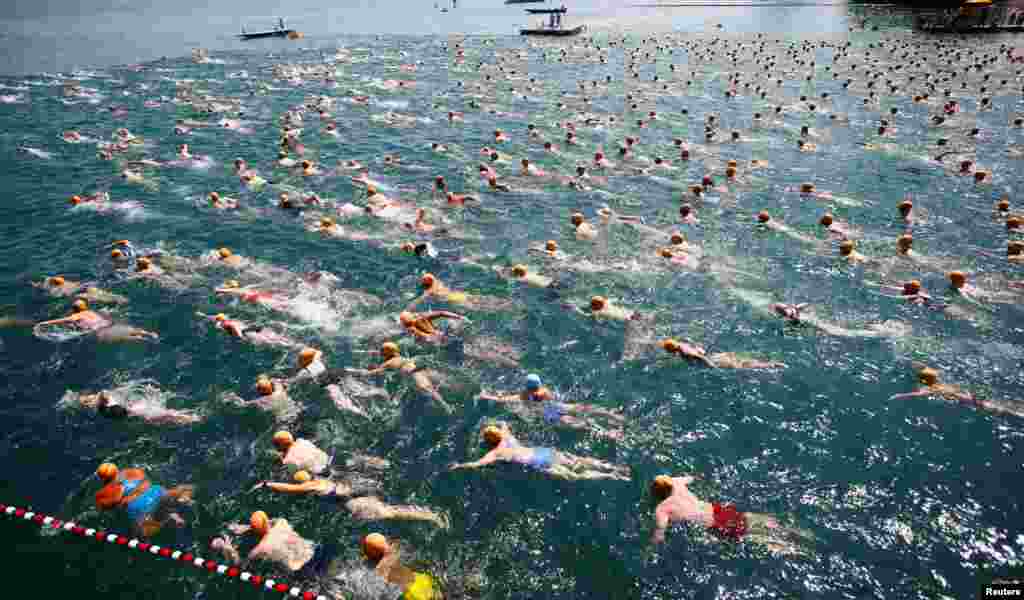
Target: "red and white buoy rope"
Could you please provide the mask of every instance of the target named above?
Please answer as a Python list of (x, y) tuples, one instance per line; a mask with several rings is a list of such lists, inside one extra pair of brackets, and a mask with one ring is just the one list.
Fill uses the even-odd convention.
[(125, 548), (191, 565), (196, 568), (201, 569), (262, 588), (305, 600), (329, 600), (325, 596), (309, 591), (303, 591), (299, 588), (241, 570), (236, 567), (225, 565), (187, 553), (138, 540), (114, 533), (83, 527), (73, 522), (60, 520), (49, 516), (0, 503), (0, 513), (21, 521), (34, 523), (42, 527), (64, 532)]

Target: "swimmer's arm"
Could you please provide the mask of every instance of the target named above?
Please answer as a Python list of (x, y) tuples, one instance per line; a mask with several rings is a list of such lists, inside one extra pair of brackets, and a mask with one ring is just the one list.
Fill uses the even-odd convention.
[(459, 463), (453, 464), (450, 468), (450, 470), (464, 469), (475, 469), (495, 463), (497, 461), (498, 455), (496, 450), (492, 450), (480, 459), (478, 460), (465, 463)]
[(75, 315), (71, 315), (67, 317), (37, 323), (37, 325), (52, 325), (65, 323), (72, 322), (79, 320), (77, 314)]
[(431, 321), (439, 319), (445, 319), (466, 320), (466, 317), (453, 312), (440, 310), (426, 313), (423, 317)]
[(659, 544), (665, 542), (665, 534), (670, 522), (667, 510), (663, 510), (660, 506), (656, 509), (655, 518), (655, 528), (651, 540), (653, 544)]
[(928, 388), (924, 388), (914, 392), (904, 393), (894, 395), (889, 398), (889, 400), (894, 400), (925, 396), (929, 395), (933, 392)]
[(302, 483), (294, 484), (290, 483), (272, 482), (265, 482), (264, 486), (274, 491), (289, 494), (307, 494), (315, 491), (317, 487), (317, 481), (309, 481)]

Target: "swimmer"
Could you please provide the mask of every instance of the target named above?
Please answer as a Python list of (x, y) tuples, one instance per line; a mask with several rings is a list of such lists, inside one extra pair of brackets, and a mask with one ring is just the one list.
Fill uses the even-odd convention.
[(195, 488), (190, 485), (182, 485), (167, 489), (150, 481), (142, 469), (132, 468), (121, 471), (113, 463), (103, 463), (97, 469), (96, 474), (105, 485), (95, 494), (95, 503), (99, 510), (123, 509), (132, 522), (136, 532), (145, 537), (155, 536), (168, 521), (179, 527), (184, 526), (184, 520), (174, 509), (174, 504), (191, 504)]
[(457, 463), (451, 466), (450, 470), (469, 469), (476, 469), (500, 462), (519, 464), (556, 478), (573, 481), (580, 480), (605, 480), (630, 481), (630, 468), (616, 465), (595, 459), (561, 452), (552, 448), (538, 448), (524, 446), (515, 438), (510, 428), (505, 424), (484, 426), (481, 433), (483, 440), (491, 449), (480, 460), (464, 463)]
[(294, 474), (295, 483), (264, 482), (256, 487), (265, 487), (279, 493), (294, 495), (313, 495), (321, 497), (341, 499), (346, 498), (345, 506), (356, 520), (365, 521), (373, 521), (392, 520), (429, 522), (443, 529), (449, 528), (449, 522), (446, 517), (423, 507), (406, 505), (390, 505), (373, 496), (364, 496), (354, 497), (362, 491), (346, 482), (337, 482), (322, 478), (313, 478), (308, 471), (300, 470)]
[(804, 235), (796, 231), (792, 228), (771, 218), (767, 211), (762, 210), (756, 216), (759, 227), (782, 233), (795, 240), (810, 244), (819, 244), (817, 239)]
[(239, 269), (249, 266), (250, 261), (243, 257), (235, 254), (229, 248), (223, 247), (214, 251), (207, 255), (206, 259), (216, 264), (221, 264), (232, 268)]
[(1020, 417), (1024, 416), (1024, 408), (1001, 402), (982, 400), (956, 385), (941, 383), (939, 371), (920, 363), (914, 362), (913, 367), (920, 385), (919, 389), (913, 392), (892, 395), (888, 400), (895, 400), (919, 397), (936, 397), (964, 405), (986, 410), (997, 413), (1011, 415)]
[(679, 208), (680, 220), (683, 223), (689, 225), (694, 225), (698, 224), (696, 213), (692, 205), (684, 202)]
[(208, 196), (210, 206), (217, 209), (224, 210), (233, 210), (239, 208), (239, 202), (237, 199), (228, 197), (221, 197), (218, 192), (211, 192)]
[(111, 321), (104, 316), (89, 309), (87, 302), (83, 300), (76, 300), (72, 305), (72, 314), (62, 318), (40, 322), (35, 326), (48, 326), (62, 324), (72, 325), (76, 328), (85, 331), (96, 331), (111, 326)]
[(68, 297), (76, 294), (82, 289), (83, 285), (81, 282), (70, 281), (59, 275), (48, 277), (41, 282), (33, 282), (32, 286), (45, 291), (52, 297)]
[(771, 303), (767, 308), (773, 314), (784, 319), (789, 323), (795, 325), (809, 325), (827, 334), (842, 337), (877, 338), (906, 336), (909, 330), (900, 323), (889, 321), (881, 323), (868, 325), (866, 329), (858, 330), (852, 330), (824, 321), (812, 314), (808, 314), (803, 311), (810, 305), (806, 303), (797, 304)]
[[(590, 404), (575, 404), (559, 402), (555, 394), (543, 384), (539, 375), (529, 374), (526, 379), (524, 391), (513, 394), (498, 394), (490, 392), (480, 392), (478, 399), (516, 406), (523, 406), (541, 413), (545, 422), (552, 424), (559, 424), (576, 429), (590, 430), (594, 429), (600, 435), (614, 439), (621, 439), (623, 434), (621, 428), (625, 422), (625, 418), (621, 413)], [(590, 416), (604, 418), (618, 426), (618, 430), (606, 430), (597, 427), (585, 418)]]
[(302, 438), (296, 439), (289, 431), (278, 431), (273, 435), (272, 442), (280, 455), (281, 464), (299, 470), (307, 471), (314, 474), (322, 474), (327, 470), (331, 462), (331, 458), (322, 450), (310, 441)]
[(967, 282), (967, 276), (961, 271), (951, 271), (946, 275), (950, 282), (950, 291), (962, 298), (971, 302), (976, 305), (980, 305), (985, 301), (999, 303), (1014, 303), (1019, 300), (1018, 296), (1011, 294), (1004, 294), (979, 288), (976, 286)]
[(254, 407), (272, 413), (278, 422), (288, 422), (294, 420), (301, 410), (300, 406), (292, 400), (287, 391), (287, 382), (276, 379), (271, 379), (265, 376), (259, 376), (254, 384), (257, 394), (256, 398), (246, 401), (229, 392), (227, 399), (233, 399), (235, 404), (245, 408)]
[[(261, 560), (277, 564), (291, 572), (293, 577), (300, 579), (318, 579), (326, 576), (332, 571), (331, 567), (337, 552), (333, 546), (316, 544), (300, 536), (286, 519), (278, 518), (271, 520), (264, 511), (256, 511), (251, 515), (249, 525), (233, 524), (227, 525), (230, 532), (240, 535), (251, 532), (259, 536), (260, 542), (249, 552), (246, 562)], [(234, 564), (240, 564), (240, 555), (229, 536), (225, 535), (211, 540), (211, 548), (220, 552), (226, 559)]]
[(444, 596), (438, 583), (431, 575), (414, 571), (410, 568), (400, 563), (400, 547), (398, 543), (389, 540), (380, 533), (372, 533), (363, 538), (362, 545), (363, 553), (375, 566), (375, 572), (387, 582), (398, 586), (402, 591), (401, 596), (402, 600), (444, 600)]
[(466, 194), (458, 194), (448, 191), (445, 196), (446, 200), (448, 206), (463, 206), (467, 201), (474, 202), (479, 202), (479, 200), (474, 196)]
[(529, 270), (527, 266), (522, 264), (517, 264), (507, 268), (495, 267), (495, 270), (503, 277), (510, 280), (524, 283), (532, 287), (543, 288), (547, 288), (551, 286), (554, 281), (550, 278), (536, 273)]
[(858, 264), (872, 262), (875, 260), (874, 259), (867, 257), (856, 250), (856, 243), (852, 240), (847, 239), (840, 242), (839, 249), (840, 258), (850, 264)]
[(819, 224), (826, 229), (829, 234), (843, 239), (847, 239), (858, 235), (849, 224), (836, 220), (831, 213), (827, 213), (819, 219)]
[(563, 304), (563, 307), (572, 311), (582, 316), (594, 318), (600, 320), (607, 320), (624, 322), (640, 320), (644, 318), (639, 312), (625, 309), (613, 303), (607, 298), (603, 296), (592, 296), (589, 302), (589, 312), (582, 309), (574, 304), (568, 303)]
[(712, 368), (756, 370), (764, 370), (786, 368), (786, 363), (771, 361), (762, 361), (753, 359), (743, 358), (734, 353), (716, 353), (708, 356), (704, 348), (688, 340), (681, 342), (674, 339), (665, 339), (658, 345), (668, 353), (676, 355), (682, 358), (700, 362)]
[(154, 425), (191, 425), (202, 421), (203, 417), (194, 411), (169, 409), (163, 406), (160, 391), (153, 386), (145, 385), (141, 386), (126, 386), (112, 390), (103, 390), (97, 393), (87, 394), (78, 394), (75, 400), (80, 407), (91, 409), (95, 409), (99, 415), (116, 420), (128, 418), (137, 418)]
[(346, 369), (347, 373), (358, 376), (373, 376), (385, 373), (389, 371), (394, 371), (411, 378), (418, 391), (429, 397), (444, 410), (449, 413), (453, 412), (451, 406), (445, 402), (438, 389), (443, 381), (441, 374), (431, 369), (419, 367), (414, 360), (403, 357), (397, 344), (390, 342), (386, 342), (381, 347), (380, 354), (384, 360), (380, 365), (367, 369)]
[(727, 540), (738, 541), (745, 538), (764, 543), (773, 551), (788, 554), (797, 553), (797, 548), (778, 536), (797, 532), (784, 531), (774, 517), (762, 514), (739, 512), (734, 506), (705, 502), (697, 498), (687, 487), (696, 480), (693, 476), (675, 477), (660, 474), (652, 483), (652, 493), (659, 503), (655, 511), (655, 527), (651, 542), (657, 544), (664, 543), (666, 530), (672, 523), (681, 522), (693, 523), (704, 527), (717, 536)]
[(426, 300), (433, 299), (478, 310), (504, 310), (511, 307), (511, 302), (486, 296), (471, 295), (461, 291), (452, 290), (431, 273), (424, 273), (420, 279), (421, 286), (424, 290), (423, 294), (409, 304), (405, 311), (412, 312), (415, 306)]
[(447, 337), (445, 333), (435, 327), (435, 321), (442, 319), (450, 319), (460, 321), (469, 321), (466, 317), (453, 312), (445, 311), (433, 311), (421, 313), (416, 313), (408, 311), (402, 311), (399, 315), (399, 321), (405, 330), (412, 335), (419, 341), (435, 344), (440, 343)]
[(242, 288), (237, 280), (229, 280), (224, 282), (222, 286), (215, 289), (215, 294), (222, 296), (232, 296), (239, 297), (242, 301), (253, 304), (261, 305), (274, 310), (285, 311), (291, 307), (290, 301), (285, 295), (285, 291), (273, 290), (268, 291), (253, 289), (248, 287)]
[(288, 348), (302, 348), (300, 344), (288, 337), (261, 326), (251, 326), (241, 321), (228, 318), (223, 312), (215, 315), (206, 315), (202, 313), (196, 313), (200, 316), (213, 321), (216, 327), (226, 332), (233, 337), (250, 342), (257, 345), (270, 345)]
[(910, 225), (914, 223), (916, 215), (913, 213), (914, 206), (911, 200), (908, 198), (900, 202), (897, 207), (901, 219), (905, 224)]
[(594, 241), (598, 236), (598, 232), (596, 228), (586, 221), (582, 213), (576, 212), (571, 215), (570, 222), (574, 226), (576, 239), (582, 241)]

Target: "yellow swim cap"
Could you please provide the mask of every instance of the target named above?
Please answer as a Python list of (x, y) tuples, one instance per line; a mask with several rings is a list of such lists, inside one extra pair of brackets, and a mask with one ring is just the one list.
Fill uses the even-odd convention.
[(503, 433), (501, 429), (493, 425), (489, 425), (484, 428), (482, 432), (482, 436), (485, 442), (491, 446), (496, 446), (501, 443), (503, 437)]
[(254, 532), (258, 533), (261, 536), (266, 535), (269, 529), (269, 516), (263, 511), (255, 511), (250, 518), (250, 526)]
[(332, 228), (335, 224), (334, 220), (328, 217), (320, 218), (320, 228)]
[(87, 310), (88, 306), (85, 300), (79, 299), (72, 304), (72, 308), (74, 312), (82, 312)]
[(229, 258), (233, 254), (231, 250), (225, 247), (222, 247), (217, 251), (220, 258), (223, 259)]
[(280, 450), (285, 450), (291, 446), (295, 441), (293, 436), (290, 432), (284, 431), (279, 431), (274, 434), (272, 440), (273, 444)]
[(214, 320), (219, 323), (227, 320), (227, 316), (223, 313), (218, 313), (218, 314), (214, 316)]
[(666, 475), (660, 475), (655, 477), (651, 485), (652, 493), (657, 499), (664, 499), (671, 495), (673, 488), (673, 483), (672, 478)]
[(228, 280), (224, 282), (223, 287), (231, 289), (238, 288), (240, 287), (240, 282), (236, 280)]
[(307, 347), (300, 350), (298, 361), (301, 368), (304, 368), (312, 364), (319, 354), (319, 351), (311, 347)]
[(514, 276), (519, 277), (525, 277), (528, 271), (526, 266), (521, 264), (517, 264), (512, 267), (511, 271)]
[(390, 552), (390, 547), (387, 538), (383, 535), (379, 533), (371, 533), (363, 538), (362, 543), (362, 548), (364, 553), (370, 560), (377, 561), (381, 560), (384, 556)]
[(399, 346), (393, 342), (385, 342), (381, 347), (381, 355), (386, 359), (391, 358), (400, 354)]
[(119, 471), (117, 466), (112, 463), (103, 463), (97, 468), (96, 474), (102, 481), (107, 482), (114, 480), (117, 476)]
[(305, 470), (298, 470), (294, 475), (294, 480), (299, 483), (305, 483), (311, 481), (312, 478), (310, 473)]

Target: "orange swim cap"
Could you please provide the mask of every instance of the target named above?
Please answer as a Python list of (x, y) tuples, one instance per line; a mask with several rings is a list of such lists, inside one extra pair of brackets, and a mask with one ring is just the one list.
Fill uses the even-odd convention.
[(491, 446), (496, 446), (501, 443), (503, 437), (503, 433), (501, 429), (493, 425), (489, 425), (484, 428), (482, 432), (482, 436), (485, 442)]
[(110, 254), (111, 258), (114, 259), (119, 259), (124, 257), (124, 253), (121, 250), (117, 249), (113, 249)]
[(664, 475), (655, 476), (651, 486), (652, 493), (656, 498), (661, 499), (669, 497), (673, 490), (673, 482), (670, 476)]
[(830, 227), (834, 223), (834, 219), (832, 215), (828, 213), (822, 216), (819, 222), (822, 226), (826, 227)]
[(255, 511), (250, 518), (250, 526), (254, 532), (258, 533), (261, 536), (266, 535), (269, 529), (269, 516), (263, 511)]
[(734, 168), (734, 169), (738, 167), (738, 162), (735, 160), (730, 159), (732, 160), (728, 160), (727, 165), (728, 168)]
[(919, 381), (924, 384), (930, 386), (938, 383), (939, 375), (938, 370), (927, 367), (918, 372)]
[(142, 257), (137, 260), (136, 266), (138, 271), (144, 271), (148, 269), (152, 265), (151, 260), (145, 257)]
[(218, 313), (218, 314), (214, 316), (214, 320), (219, 323), (223, 322), (227, 320), (227, 316), (223, 313)]
[(525, 277), (528, 271), (526, 266), (521, 264), (517, 264), (512, 267), (511, 271), (514, 276), (519, 277)]
[(112, 463), (103, 463), (97, 468), (96, 474), (99, 478), (106, 483), (114, 480), (117, 476), (119, 472), (118, 467)]
[(294, 475), (294, 480), (298, 483), (304, 483), (308, 482), (312, 480), (312, 476), (308, 471), (304, 470), (298, 470)]
[(948, 273), (948, 277), (953, 286), (957, 288), (961, 288), (965, 285), (966, 281), (966, 277), (964, 273), (960, 271), (953, 271)]
[(810, 183), (802, 183), (800, 189), (801, 193), (809, 193), (814, 192), (815, 188), (814, 184)]
[(48, 283), (55, 287), (63, 286), (66, 282), (64, 277), (60, 276), (54, 276), (47, 279)]
[(673, 232), (670, 238), (671, 244), (675, 245), (679, 245), (685, 243), (685, 238), (682, 233), (678, 232)]
[(295, 441), (293, 436), (290, 432), (284, 431), (279, 431), (274, 434), (272, 440), (273, 444), (280, 450), (287, 450)]
[(911, 295), (917, 294), (921, 289), (921, 285), (920, 281), (916, 280), (912, 280), (904, 283), (904, 294)]
[(70, 202), (73, 205), (77, 205), (81, 203), (82, 199), (79, 195), (75, 195), (71, 197)]
[(87, 310), (88, 306), (85, 300), (79, 299), (72, 304), (72, 308), (74, 312), (83, 312)]
[(229, 258), (233, 254), (231, 250), (225, 247), (221, 247), (217, 252), (220, 258), (223, 259)]
[(855, 243), (851, 240), (845, 240), (839, 244), (840, 254), (844, 256), (850, 255), (853, 251), (855, 247)]
[(1009, 201), (1005, 199), (1001, 199), (997, 204), (997, 209), (1002, 212), (1006, 212), (1009, 211), (1010, 205)]
[(399, 346), (393, 342), (385, 342), (381, 347), (381, 355), (386, 359), (391, 358), (400, 354)]
[(680, 346), (679, 342), (674, 339), (669, 338), (662, 341), (660, 345), (665, 351), (670, 352), (674, 352), (679, 350)]
[(770, 221), (771, 217), (767, 211), (761, 211), (757, 214), (757, 218), (760, 223), (766, 223)]
[(1024, 251), (1024, 242), (1018, 241), (1008, 241), (1007, 244), (1007, 255), (1012, 256), (1021, 255)]
[(582, 213), (576, 212), (571, 215), (570, 221), (573, 225), (578, 227), (580, 225), (585, 221), (585, 217)]
[(373, 561), (379, 561), (390, 552), (390, 546), (386, 537), (379, 533), (371, 533), (363, 538), (362, 543), (362, 549), (367, 558)]
[(257, 391), (264, 396), (268, 396), (274, 394), (275, 387), (273, 383), (270, 379), (263, 377), (257, 379), (256, 384)]
[(545, 249), (549, 252), (554, 252), (558, 250), (558, 243), (554, 240), (548, 240), (545, 244)]
[(432, 287), (436, 283), (436, 279), (434, 275), (430, 273), (424, 273), (421, 278), (420, 282), (422, 287), (428, 289)]
[(597, 311), (604, 309), (607, 304), (607, 298), (600, 296), (593, 296), (590, 300), (590, 306), (592, 310)]
[(1008, 218), (1006, 222), (1006, 226), (1008, 230), (1013, 229), (1018, 229), (1024, 226), (1024, 218), (1017, 216), (1013, 216)]
[(311, 364), (317, 359), (320, 353), (318, 350), (310, 347), (306, 347), (301, 350), (299, 354), (298, 361), (300, 368), (308, 367)]

